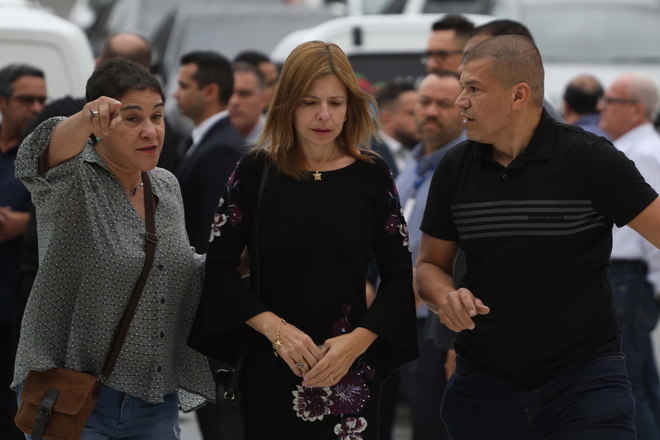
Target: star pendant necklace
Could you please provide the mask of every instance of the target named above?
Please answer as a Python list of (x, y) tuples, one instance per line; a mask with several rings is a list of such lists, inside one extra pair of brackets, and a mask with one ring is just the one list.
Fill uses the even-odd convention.
[[(322, 172), (321, 172), (318, 170), (317, 170), (311, 175), (314, 177), (314, 181), (322, 181)], [(336, 149), (328, 160), (328, 162), (333, 161), (336, 155)]]

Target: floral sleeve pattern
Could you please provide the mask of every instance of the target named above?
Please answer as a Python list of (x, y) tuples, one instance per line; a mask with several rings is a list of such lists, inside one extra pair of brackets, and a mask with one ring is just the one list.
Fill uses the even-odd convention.
[(392, 235), (396, 234), (398, 232), (403, 238), (403, 246), (408, 248), (410, 251), (410, 246), (407, 227), (399, 200), (398, 192), (391, 173), (390, 171), (389, 175), (391, 184), (386, 193), (387, 201), (389, 208), (389, 214), (386, 219), (385, 224), (385, 228), (386, 232)]
[[(222, 227), (226, 224), (235, 225), (241, 222), (243, 218), (242, 211), (235, 199), (236, 199), (235, 195), (239, 194), (241, 189), (241, 180), (236, 178), (236, 170), (234, 170), (228, 180), (224, 195), (220, 198), (218, 207), (214, 215), (213, 222), (211, 226), (211, 232), (209, 240), (211, 242), (217, 237), (221, 236)], [(228, 202), (225, 207), (225, 197), (227, 198)]]

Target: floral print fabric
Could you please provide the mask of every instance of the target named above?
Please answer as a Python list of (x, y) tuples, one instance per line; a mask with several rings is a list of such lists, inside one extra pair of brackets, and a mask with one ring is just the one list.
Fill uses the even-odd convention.
[[(375, 379), (375, 371), (362, 360), (358, 360), (355, 367), (350, 371), (336, 384), (330, 387), (316, 388), (310, 388), (297, 385), (293, 392), (293, 409), (298, 417), (307, 422), (321, 421), (327, 415), (339, 416), (340, 421), (334, 428), (334, 432), (340, 440), (363, 440), (361, 433), (369, 426), (365, 417), (353, 417), (362, 413), (365, 403), (372, 397), (366, 381)], [(333, 327), (333, 336), (337, 336), (351, 331), (352, 327), (349, 320), (351, 307), (348, 303), (343, 306), (344, 317), (336, 321)]]

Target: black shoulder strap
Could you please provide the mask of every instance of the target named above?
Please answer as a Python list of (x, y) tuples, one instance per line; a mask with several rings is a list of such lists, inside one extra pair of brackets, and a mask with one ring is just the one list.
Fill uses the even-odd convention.
[(250, 278), (254, 284), (257, 296), (260, 296), (260, 280), (259, 261), (258, 230), (259, 232), (258, 222), (260, 214), (262, 197), (267, 181), (271, 165), (270, 160), (266, 157), (258, 189), (253, 218), (253, 235), (255, 256), (251, 256), (251, 261), (253, 258), (253, 266), (255, 270), (255, 275), (250, 277)]

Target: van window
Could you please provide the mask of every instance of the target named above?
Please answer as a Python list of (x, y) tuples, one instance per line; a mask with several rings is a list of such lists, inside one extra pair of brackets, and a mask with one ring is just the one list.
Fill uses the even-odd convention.
[(425, 68), (420, 61), (423, 53), (417, 54), (354, 54), (349, 56), (354, 71), (359, 75), (365, 78), (368, 82), (377, 87), (382, 83), (391, 82), (398, 82), (402, 81), (414, 83), (419, 78), (425, 75)]

